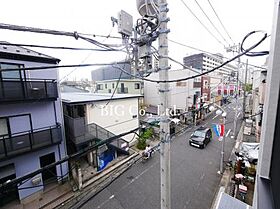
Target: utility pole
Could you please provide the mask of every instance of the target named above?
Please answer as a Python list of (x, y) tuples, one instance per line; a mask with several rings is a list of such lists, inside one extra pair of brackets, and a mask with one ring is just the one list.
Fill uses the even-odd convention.
[(246, 61), (246, 66), (245, 77), (244, 88), (243, 103), (243, 118), (245, 118), (246, 104), (246, 89), (247, 81), (248, 67), (248, 58)]
[[(222, 143), (221, 152), (220, 167), (220, 174), (223, 174), (223, 170), (224, 156), (225, 139), (226, 138), (225, 133), (225, 131), (223, 135), (222, 138)], [(226, 112), (224, 112), (222, 116), (223, 116), (222, 123), (224, 127), (224, 132), (225, 130), (226, 118)]]
[[(170, 177), (170, 122), (168, 113), (170, 93), (169, 92), (169, 83), (168, 82), (164, 83), (160, 83), (159, 93), (160, 95), (160, 112), (161, 116), (160, 123), (160, 138), (161, 142), (160, 149), (160, 169), (161, 179), (160, 183), (161, 189), (161, 209), (171, 209), (170, 190), (171, 190)], [(167, 34), (171, 31), (167, 29), (167, 22), (170, 20), (167, 17), (168, 8), (167, 7), (167, 0), (159, 0), (159, 18), (160, 24), (158, 32), (159, 32), (159, 39), (158, 43), (159, 47), (159, 80), (169, 81), (168, 71), (169, 69), (168, 60), (168, 41)]]
[[(240, 62), (240, 56), (238, 59), (237, 74), (237, 78), (236, 85), (237, 91), (235, 102), (236, 102), (235, 111), (234, 123), (233, 134), (234, 139), (236, 139), (237, 135), (236, 133), (237, 125), (238, 110), (237, 106), (238, 108), (238, 97), (237, 95), (239, 95), (239, 78)], [(228, 53), (229, 52), (232, 51), (234, 55), (234, 48), (236, 49), (238, 54), (239, 54), (241, 50), (240, 49), (240, 44), (236, 45), (235, 45), (231, 47), (229, 47), (226, 49)]]
[[(240, 62), (240, 56), (238, 59), (237, 73), (236, 78), (237, 76), (236, 86), (237, 90), (235, 98), (236, 105), (235, 108), (235, 112), (234, 123), (233, 136), (235, 140), (237, 136), (236, 137), (237, 133), (236, 135), (237, 123), (238, 107), (238, 96), (236, 95), (239, 95), (239, 78)], [(238, 53), (240, 53), (240, 44), (238, 47)]]

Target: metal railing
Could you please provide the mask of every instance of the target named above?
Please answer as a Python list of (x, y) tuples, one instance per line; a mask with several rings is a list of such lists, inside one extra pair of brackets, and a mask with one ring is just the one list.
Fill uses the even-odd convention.
[[(64, 117), (66, 134), (67, 138), (68, 139), (72, 140), (76, 145), (88, 142), (98, 141), (102, 141), (115, 136), (116, 135), (106, 129), (94, 123), (89, 124), (85, 125), (85, 118), (83, 117), (77, 118), (73, 118), (65, 115)], [(128, 144), (124, 139), (120, 138), (118, 139), (109, 144), (111, 144), (119, 148), (125, 148), (127, 147), (122, 147), (122, 144), (126, 142), (128, 147)]]
[(56, 100), (58, 96), (57, 82), (54, 80), (43, 80), (37, 79), (24, 81), (20, 80), (12, 79), (7, 79), (0, 81), (0, 102), (22, 101), (29, 100)]
[(15, 133), (10, 136), (6, 135), (2, 136), (0, 136), (0, 159), (12, 157), (16, 155), (22, 154), (28, 152), (56, 144), (58, 144), (62, 141), (62, 137), (61, 126), (59, 125), (55, 125), (57, 126), (48, 127), (37, 129), (35, 129), (23, 132)]

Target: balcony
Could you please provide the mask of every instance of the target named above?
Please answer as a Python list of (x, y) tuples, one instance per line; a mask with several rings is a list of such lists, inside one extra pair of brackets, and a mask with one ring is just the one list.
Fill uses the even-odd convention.
[[(84, 117), (74, 118), (64, 115), (64, 119), (65, 125), (66, 134), (68, 141), (69, 139), (76, 145), (78, 145), (95, 141), (102, 141), (112, 137), (116, 135), (98, 125), (93, 123), (91, 124), (87, 124), (85, 123), (85, 119)], [(122, 149), (126, 149), (121, 145), (124, 143), (128, 144), (124, 139), (120, 138), (116, 140), (115, 140), (109, 144), (116, 146), (115, 147)]]
[(37, 150), (60, 143), (62, 140), (61, 125), (56, 126), (43, 128), (30, 131), (22, 132), (13, 134), (12, 136), (0, 136), (0, 160), (3, 159), (9, 158), (15, 156), (17, 156), (24, 153), (31, 152)]
[(23, 81), (12, 79), (6, 79), (1, 81), (0, 82), (0, 103), (7, 102), (32, 101), (56, 100), (58, 96), (57, 84), (55, 80), (37, 80), (39, 79), (33, 80)]
[(118, 88), (117, 91), (118, 94), (127, 94), (128, 92), (128, 87), (124, 87), (126, 88)]

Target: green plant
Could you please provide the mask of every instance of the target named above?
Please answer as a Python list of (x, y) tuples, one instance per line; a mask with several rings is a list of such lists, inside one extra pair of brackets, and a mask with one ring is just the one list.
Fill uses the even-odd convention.
[(141, 150), (144, 150), (147, 144), (146, 141), (147, 140), (139, 137), (138, 139), (138, 143), (137, 143), (136, 147)]
[(138, 139), (138, 143), (137, 143), (136, 147), (141, 150), (144, 150), (147, 144), (146, 141), (153, 136), (153, 130), (154, 129), (150, 128), (141, 133)]

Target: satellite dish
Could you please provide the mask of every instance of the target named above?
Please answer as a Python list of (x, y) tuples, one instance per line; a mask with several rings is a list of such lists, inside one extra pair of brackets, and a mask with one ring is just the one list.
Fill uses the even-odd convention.
[(146, 15), (150, 16), (154, 15), (158, 13), (158, 0), (136, 0), (138, 12), (139, 12), (141, 16), (145, 16)]

